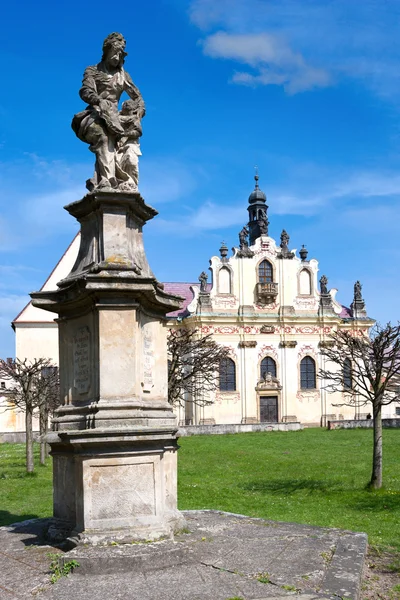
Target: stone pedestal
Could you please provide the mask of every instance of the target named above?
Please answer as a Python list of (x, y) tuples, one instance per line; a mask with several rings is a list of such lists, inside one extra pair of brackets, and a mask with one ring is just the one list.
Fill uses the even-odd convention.
[(182, 527), (183, 520), (177, 510), (176, 419), (167, 400), (167, 356), (165, 314), (179, 307), (180, 298), (165, 293), (151, 271), (143, 247), (142, 226), (157, 213), (137, 194), (110, 192), (90, 193), (65, 209), (81, 223), (81, 245), (76, 263), (68, 277), (59, 283), (57, 291), (32, 293), (34, 306), (58, 313), (60, 360), (60, 386), (63, 405), (57, 410), (53, 423), (53, 431), (48, 437), (54, 462), (54, 516), (65, 521), (73, 533), (88, 541), (107, 539), (153, 539), (169, 534)]
[(353, 313), (354, 318), (367, 318), (367, 313), (364, 300), (360, 299), (354, 299), (350, 306), (351, 309)]

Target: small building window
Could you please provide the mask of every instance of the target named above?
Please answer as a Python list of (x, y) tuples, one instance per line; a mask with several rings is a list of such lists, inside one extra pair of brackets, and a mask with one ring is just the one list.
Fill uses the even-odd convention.
[(258, 273), (259, 283), (266, 283), (273, 282), (273, 270), (272, 265), (269, 261), (265, 260), (263, 260), (260, 264), (258, 268)]
[(6, 387), (5, 383), (3, 380), (0, 384), (1, 389), (5, 389)]
[(269, 357), (265, 357), (261, 362), (260, 367), (260, 375), (261, 379), (263, 379), (267, 373), (271, 373), (272, 377), (276, 377), (276, 364), (273, 358)]
[(395, 412), (396, 416), (400, 416), (400, 407), (395, 407)]
[(302, 359), (300, 366), (300, 383), (301, 389), (316, 389), (316, 365), (314, 360), (311, 356), (307, 356)]
[(346, 358), (344, 361), (343, 366), (343, 385), (344, 389), (352, 389), (353, 385), (352, 378), (352, 367), (350, 359)]
[(234, 361), (229, 358), (225, 358), (220, 361), (219, 370), (219, 387), (220, 391), (236, 391), (236, 366)]

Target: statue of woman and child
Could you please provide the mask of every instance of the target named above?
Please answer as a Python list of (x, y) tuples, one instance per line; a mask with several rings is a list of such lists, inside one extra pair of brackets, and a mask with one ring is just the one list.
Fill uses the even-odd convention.
[[(85, 183), (89, 191), (114, 189), (122, 191), (137, 192), (139, 171), (138, 166), (138, 158), (141, 154), (139, 140), (142, 133), (141, 120), (145, 113), (145, 105), (139, 90), (123, 67), (124, 61), (127, 55), (125, 51), (126, 41), (120, 33), (111, 33), (104, 41), (102, 61), (94, 66), (90, 66), (85, 70), (80, 95), (88, 105), (85, 110), (75, 115), (72, 121), (72, 128), (79, 139), (90, 144), (89, 148), (96, 156), (94, 177)], [(126, 92), (130, 99), (124, 102), (120, 111), (118, 104), (123, 92)]]

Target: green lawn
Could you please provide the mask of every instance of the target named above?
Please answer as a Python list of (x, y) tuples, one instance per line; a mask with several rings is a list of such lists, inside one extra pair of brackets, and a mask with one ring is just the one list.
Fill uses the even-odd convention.
[(221, 436), (199, 436), (180, 439), (179, 466), (179, 505), (180, 509), (211, 508), (270, 519), (344, 528), (368, 533), (370, 543), (389, 545), (400, 549), (400, 430), (384, 430), (384, 478), (385, 490), (371, 492), (364, 489), (371, 475), (372, 449), (372, 430), (342, 430), (306, 429), (298, 432), (255, 433)]
[(19, 444), (0, 444), (0, 525), (4, 525), (34, 517), (52, 516), (52, 470), (51, 459), (47, 460), (46, 466), (39, 466), (39, 445), (35, 444), (34, 450), (35, 456), (35, 472), (31, 474), (26, 474), (25, 463), (25, 445)]
[[(400, 467), (399, 452), (400, 430), (384, 430), (384, 490), (373, 493), (364, 489), (370, 478), (372, 446), (372, 430), (339, 430), (307, 429), (299, 432), (256, 433), (218, 436), (196, 436), (180, 439), (179, 464), (179, 509), (212, 508), (271, 519), (338, 527), (368, 532), (370, 543), (388, 545), (400, 549)], [(24, 472), (24, 445), (0, 445), (0, 525), (31, 517), (51, 515), (51, 466), (37, 467), (34, 476), (26, 476)]]

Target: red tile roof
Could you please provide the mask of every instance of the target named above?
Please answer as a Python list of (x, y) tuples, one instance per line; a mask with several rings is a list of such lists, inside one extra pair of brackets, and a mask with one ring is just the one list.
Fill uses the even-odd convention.
[(166, 317), (172, 318), (185, 317), (190, 314), (187, 307), (194, 298), (194, 294), (190, 288), (193, 286), (199, 286), (199, 283), (188, 283), (164, 282), (164, 290), (167, 292), (184, 298), (181, 308), (175, 311), (168, 313)]
[(346, 307), (342, 305), (342, 310), (339, 315), (342, 318), (353, 318), (353, 314), (350, 308)]

